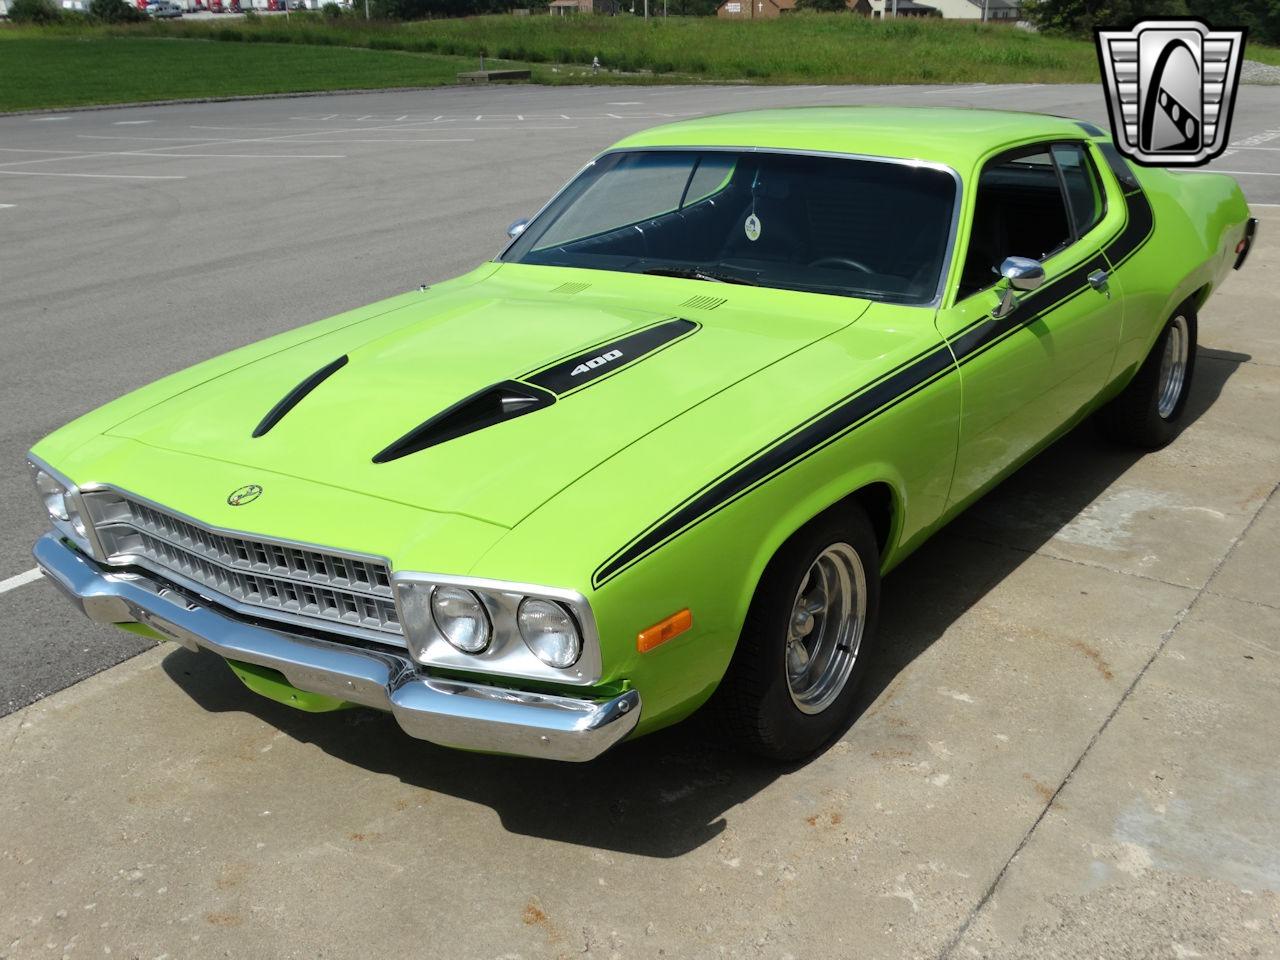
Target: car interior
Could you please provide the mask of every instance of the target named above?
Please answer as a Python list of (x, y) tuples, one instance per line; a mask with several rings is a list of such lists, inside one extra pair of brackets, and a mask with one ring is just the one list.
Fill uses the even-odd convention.
[(1052, 155), (1045, 147), (995, 160), (985, 167), (979, 181), (973, 224), (958, 294), (961, 299), (992, 286), (1000, 279), (999, 267), (1007, 257), (1018, 256), (1043, 261), (1072, 242), (1100, 220), (1103, 212), (1102, 195), (1082, 150), (1075, 145), (1057, 145)]
[[(874, 295), (900, 302), (928, 302), (934, 298), (951, 228), (955, 191), (953, 177), (938, 169), (883, 162), (790, 155), (739, 155), (725, 176), (722, 170), (715, 175), (715, 189), (692, 201), (685, 195), (675, 209), (606, 230), (533, 248), (521, 260), (528, 262), (640, 271), (666, 263), (716, 266), (763, 285), (854, 295)], [(746, 227), (753, 216), (760, 227), (754, 238)]]

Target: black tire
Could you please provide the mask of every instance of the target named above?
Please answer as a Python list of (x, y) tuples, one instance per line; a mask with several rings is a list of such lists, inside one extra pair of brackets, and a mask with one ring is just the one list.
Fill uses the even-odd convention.
[[(733, 745), (769, 759), (791, 762), (812, 755), (850, 725), (856, 694), (872, 654), (880, 599), (879, 552), (872, 527), (863, 509), (853, 506), (824, 514), (796, 533), (771, 561), (758, 586), (732, 660), (711, 702), (712, 712), (718, 728)], [(803, 712), (792, 695), (787, 674), (788, 638), (796, 601), (815, 561), (832, 547), (850, 546), (861, 564), (864, 585), (865, 611), (857, 654), (843, 687), (831, 702), (816, 713)]]
[[(1183, 304), (1166, 323), (1144, 363), (1124, 390), (1099, 411), (1097, 422), (1103, 434), (1115, 441), (1147, 449), (1158, 449), (1170, 443), (1180, 431), (1195, 369), (1198, 324), (1196, 314), (1189, 304)], [(1176, 398), (1171, 407), (1161, 408), (1166, 382), (1162, 372), (1171, 338), (1180, 336), (1187, 341), (1184, 371)]]

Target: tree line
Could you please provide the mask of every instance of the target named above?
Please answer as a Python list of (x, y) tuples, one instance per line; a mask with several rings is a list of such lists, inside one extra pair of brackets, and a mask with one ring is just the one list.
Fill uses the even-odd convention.
[(1220, 28), (1245, 26), (1249, 31), (1252, 39), (1280, 45), (1280, 0), (1026, 0), (1023, 11), (1026, 18), (1048, 32), (1089, 36), (1096, 27), (1123, 26), (1147, 17), (1199, 17)]

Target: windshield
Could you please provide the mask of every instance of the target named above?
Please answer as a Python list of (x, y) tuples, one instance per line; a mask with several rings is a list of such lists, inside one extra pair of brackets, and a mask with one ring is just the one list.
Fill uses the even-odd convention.
[(618, 152), (607, 154), (585, 169), (526, 229), (501, 257), (504, 261), (666, 275), (916, 304), (931, 303), (938, 291), (952, 223), (956, 182), (947, 171), (902, 162), (728, 150)]

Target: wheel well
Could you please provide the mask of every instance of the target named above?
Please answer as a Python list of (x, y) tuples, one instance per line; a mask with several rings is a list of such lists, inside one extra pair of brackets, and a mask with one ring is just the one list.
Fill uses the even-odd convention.
[(1198, 313), (1207, 300), (1211, 292), (1211, 284), (1205, 284), (1184, 301), (1191, 306), (1192, 310)]
[(883, 558), (889, 546), (889, 541), (893, 531), (896, 498), (892, 486), (885, 482), (875, 482), (860, 488), (835, 502), (795, 530), (787, 539), (783, 546), (803, 530), (833, 513), (837, 513), (853, 505), (860, 506), (870, 521), (880, 555)]
[(878, 551), (883, 558), (889, 546), (889, 540), (893, 530), (896, 501), (893, 489), (888, 483), (878, 482), (865, 486), (850, 494), (833, 506), (837, 509), (846, 505), (855, 504), (862, 508), (870, 521), (876, 537)]

